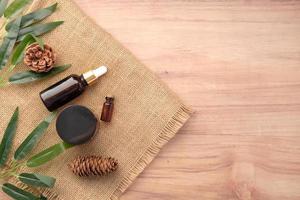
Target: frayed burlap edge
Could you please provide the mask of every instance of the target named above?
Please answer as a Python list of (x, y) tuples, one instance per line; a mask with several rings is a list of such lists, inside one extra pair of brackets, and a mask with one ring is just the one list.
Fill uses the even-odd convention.
[[(132, 184), (135, 179), (145, 168), (156, 156), (164, 145), (171, 139), (175, 136), (178, 131), (184, 124), (189, 118), (192, 112), (190, 109), (182, 105), (179, 110), (172, 118), (165, 127), (156, 139), (142, 155), (134, 166), (122, 180), (118, 187), (111, 196), (111, 199), (114, 200), (118, 199), (125, 190)], [(60, 197), (57, 193), (50, 189), (40, 189), (39, 192), (41, 193), (50, 200), (65, 200)], [(17, 181), (16, 185), (28, 191), (38, 194), (38, 191), (33, 189), (24, 184)]]
[[(171, 139), (175, 136), (178, 131), (185, 123), (190, 117), (192, 113), (191, 109), (182, 104), (178, 111), (174, 115), (171, 119), (166, 125), (158, 136), (148, 148), (137, 161), (135, 165), (132, 168), (122, 180), (119, 185), (117, 189), (112, 193), (110, 198), (113, 200), (118, 199), (127, 188), (132, 184), (135, 179), (146, 167), (156, 156), (164, 145)], [(59, 196), (56, 192), (51, 189), (40, 189), (36, 190), (18, 181), (15, 181), (15, 184), (19, 187), (28, 191), (32, 192), (36, 194), (40, 193), (44, 195), (49, 200), (65, 200)], [(34, 1), (37, 3), (34, 3), (29, 10), (33, 10), (39, 7), (40, 1)], [(98, 25), (90, 18), (88, 19), (98, 27)], [(161, 81), (157, 80), (167, 88), (169, 87)], [(83, 12), (79, 6), (75, 3), (74, 3), (77, 8)], [(130, 51), (126, 47), (122, 47), (128, 51)], [(110, 36), (112, 35), (106, 32)]]
[(118, 189), (112, 194), (111, 199), (115, 200), (119, 198), (124, 191), (132, 184), (135, 179), (145, 168), (156, 156), (164, 145), (171, 139), (173, 138), (178, 131), (184, 124), (189, 118), (192, 113), (192, 111), (188, 108), (182, 104), (181, 108), (177, 112), (167, 124), (163, 130), (156, 139), (143, 154), (134, 166), (129, 172), (123, 179), (119, 185)]

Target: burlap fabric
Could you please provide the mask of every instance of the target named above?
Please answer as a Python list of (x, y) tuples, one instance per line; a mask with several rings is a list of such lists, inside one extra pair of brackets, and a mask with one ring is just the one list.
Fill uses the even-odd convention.
[[(84, 94), (69, 104), (79, 104), (87, 106), (99, 117), (105, 96), (111, 94), (115, 96), (115, 108), (112, 123), (100, 123), (100, 130), (91, 142), (74, 148), (48, 164), (34, 171), (57, 177), (57, 183), (55, 189), (43, 191), (49, 199), (80, 200), (116, 199), (124, 192), (137, 176), (151, 161), (165, 143), (172, 138), (189, 117), (189, 110), (182, 103), (179, 98), (168, 89), (162, 82), (125, 48), (110, 35), (94, 23), (70, 0), (50, 0), (48, 1), (38, 1), (31, 9), (49, 5), (55, 2), (59, 3), (58, 10), (47, 21), (62, 20), (66, 22), (60, 27), (43, 37), (46, 42), (56, 50), (58, 57), (57, 64), (64, 64), (70, 63), (74, 66), (65, 72), (42, 82), (19, 86), (11, 86), (0, 90), (1, 112), (0, 123), (1, 137), (15, 106), (20, 106), (20, 121), (14, 146), (18, 145), (43, 118), (49, 114), (40, 100), (38, 93), (51, 84), (72, 73), (79, 74), (91, 68), (101, 65), (108, 65), (109, 72), (94, 85), (87, 89)], [(85, 178), (78, 178), (68, 169), (67, 165), (75, 156), (90, 154), (116, 157), (119, 161), (119, 169), (111, 175), (105, 177)], [(35, 150), (37, 152), (60, 141), (55, 130), (55, 123), (52, 123), (46, 135)], [(25, 70), (25, 67), (20, 67), (19, 70)]]

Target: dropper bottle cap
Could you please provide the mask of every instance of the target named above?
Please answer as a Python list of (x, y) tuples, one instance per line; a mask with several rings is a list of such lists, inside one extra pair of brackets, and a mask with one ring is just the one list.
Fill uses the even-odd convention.
[(103, 66), (99, 67), (93, 70), (91, 70), (82, 74), (83, 77), (87, 83), (89, 85), (95, 82), (100, 76), (104, 75), (107, 71), (107, 67), (106, 66)]

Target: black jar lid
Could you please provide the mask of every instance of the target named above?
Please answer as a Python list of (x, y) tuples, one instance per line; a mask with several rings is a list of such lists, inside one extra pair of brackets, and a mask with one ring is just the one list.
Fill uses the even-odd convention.
[(79, 105), (73, 105), (64, 109), (59, 115), (56, 122), (56, 126), (57, 132), (61, 139), (67, 143), (75, 145), (81, 144), (86, 142), (91, 139), (96, 131), (97, 127), (97, 119), (93, 113), (87, 108), (83, 106)]

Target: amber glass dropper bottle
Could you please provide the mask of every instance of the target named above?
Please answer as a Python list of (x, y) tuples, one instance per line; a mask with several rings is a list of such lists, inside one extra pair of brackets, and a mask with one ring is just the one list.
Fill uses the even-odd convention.
[(102, 66), (95, 69), (82, 74), (83, 75), (77, 75), (73, 74), (54, 84), (41, 92), (40, 91), (40, 95), (41, 99), (46, 107), (49, 111), (53, 111), (58, 108), (62, 106), (75, 98), (82, 94), (86, 87), (90, 85), (96, 81), (100, 76), (104, 75), (107, 71), (107, 67), (103, 66)]

